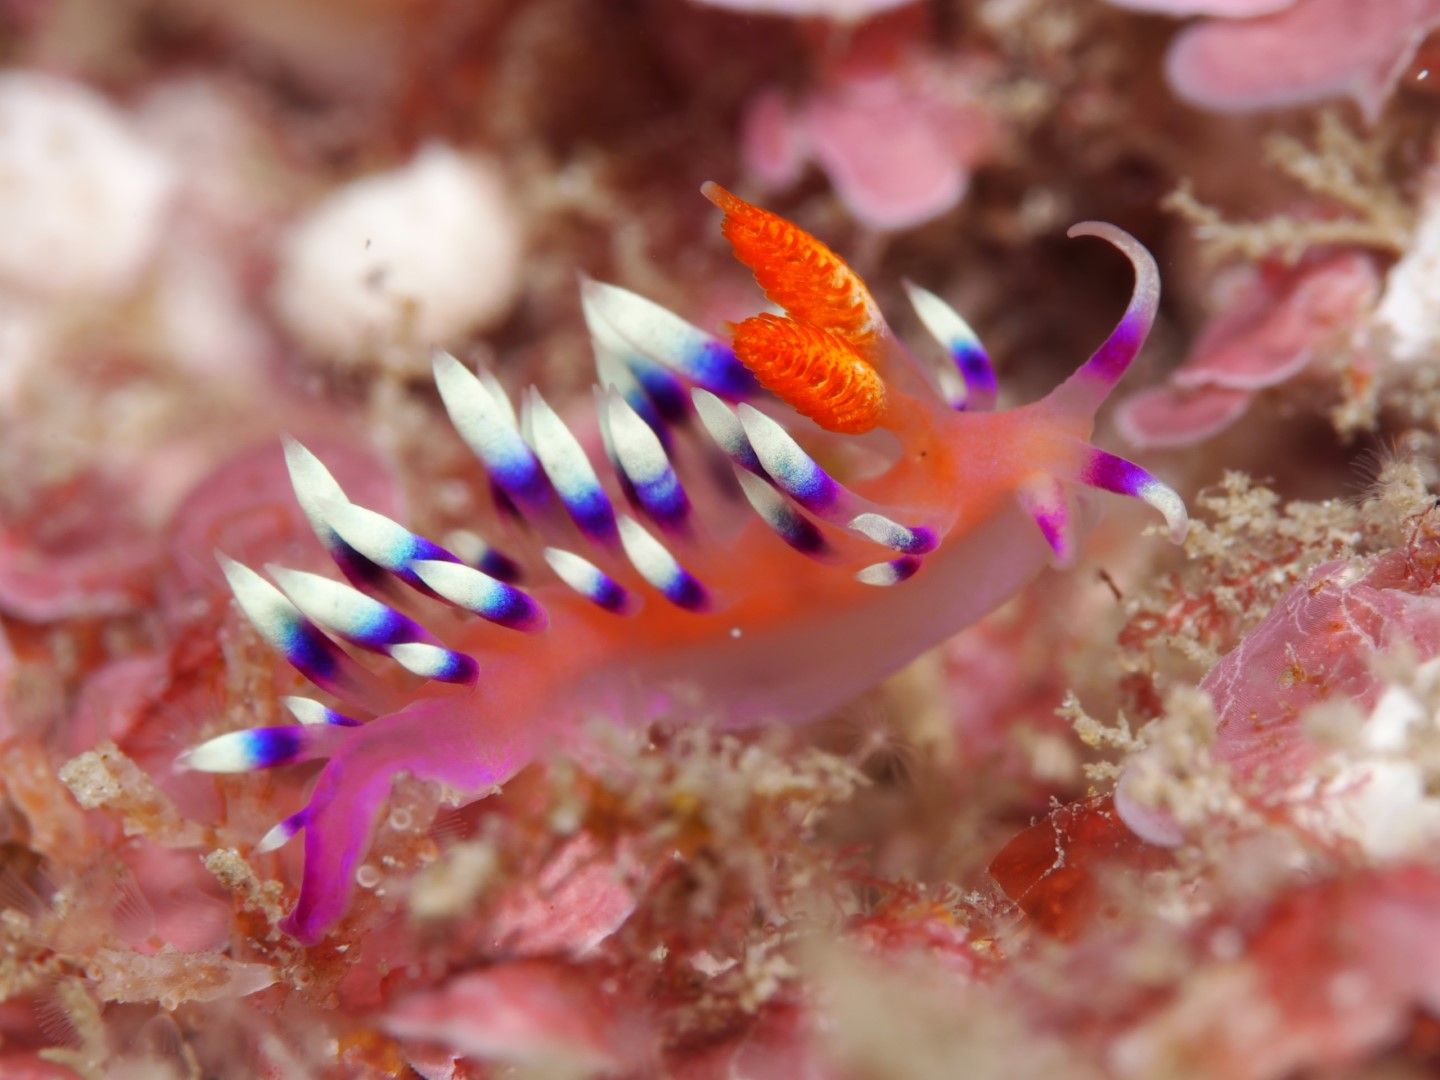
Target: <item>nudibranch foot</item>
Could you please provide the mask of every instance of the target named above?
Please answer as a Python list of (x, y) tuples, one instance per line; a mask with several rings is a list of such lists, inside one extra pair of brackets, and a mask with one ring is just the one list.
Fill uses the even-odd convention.
[(284, 699), (297, 724), (218, 734), (180, 757), (182, 767), (223, 773), (323, 760), (309, 800), (258, 841), (262, 853), (304, 833), (305, 862), (296, 905), (283, 926), (303, 942), (314, 942), (342, 916), (393, 780), (401, 772), (477, 798), (537, 757), (572, 740), (597, 713), (638, 726), (699, 711), (721, 726), (803, 722), (829, 711), (992, 609), (1051, 563), (1073, 563), (1084, 536), (1071, 489), (1084, 486), (1141, 498), (1161, 512), (1177, 540), (1187, 525), (1180, 497), (1144, 469), (1089, 444), (1095, 410), (1136, 354), (1153, 319), (1159, 289), (1153, 259), (1113, 225), (1080, 225), (1072, 234), (1104, 237), (1132, 260), (1137, 282), (1124, 316), (1096, 354), (1043, 401), (997, 411), (994, 369), (973, 330), (937, 295), (909, 287), (920, 320), (951, 356), (940, 375), (927, 371), (890, 331), (868, 289), (836, 253), (794, 225), (709, 184), (736, 253), (787, 316), (757, 315), (740, 323), (733, 347), (647, 299), (614, 286), (583, 279), (580, 293), (598, 370), (593, 405), (604, 456), (596, 456), (533, 387), (517, 410), (495, 376), (437, 351), (433, 371), (444, 407), (528, 549), (505, 555), (468, 530), (445, 535), (443, 545), (349, 499), (320, 460), (293, 439), (285, 447), (298, 504), (347, 583), (274, 565), (261, 573), (219, 557), (241, 613), (320, 694)]

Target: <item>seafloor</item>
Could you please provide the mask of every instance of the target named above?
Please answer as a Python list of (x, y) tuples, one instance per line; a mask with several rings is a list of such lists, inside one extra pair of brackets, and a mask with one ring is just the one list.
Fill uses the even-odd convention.
[[(1440, 1071), (1440, 40), (1437, 0), (0, 0), (0, 1080), (300, 1077), (1161, 1078), (1420, 1077)], [(260, 842), (316, 785), (315, 763), (222, 776), (185, 751), (231, 731), (288, 724), (287, 695), (379, 717), (436, 691), (373, 660), (375, 700), (309, 690), (232, 597), (215, 551), (254, 567), (324, 567), (324, 553), (285, 476), (283, 436), (310, 446), (353, 500), (474, 554), (488, 522), (520, 535), (526, 580), (558, 587), (448, 421), (430, 374), (434, 346), (488, 367), (512, 394), (533, 383), (603, 463), (583, 277), (633, 289), (717, 336), (767, 306), (697, 189), (710, 179), (796, 223), (844, 256), (924, 363), (949, 363), (909, 306), (907, 280), (963, 311), (998, 369), (1000, 410), (1038, 399), (1074, 370), (1114, 326), (1132, 287), (1123, 258), (1066, 230), (1084, 219), (1115, 222), (1154, 252), (1164, 287), (1157, 322), (1093, 436), (1180, 491), (1193, 520), (1178, 547), (1139, 502), (1071, 489), (1080, 554), (882, 684), (814, 722), (725, 725), (727, 694), (674, 702), (658, 720), (600, 702), (496, 789), (459, 791), (409, 776), (402, 755), (372, 839), (366, 825), (345, 915), (308, 946), (291, 935), (305, 847)], [(791, 630), (792, 670), (844, 683), (853, 674)], [(964, 599), (927, 591), (924, 561), (901, 589), (917, 614)], [(1027, 448), (999, 445), (972, 466), (977, 491)], [(486, 657), (476, 686), (436, 698), (462, 710), (514, 656)], [(669, 403), (678, 440), (704, 439), (684, 397)], [(1012, 555), (990, 549), (972, 568), (983, 583)], [(825, 464), (846, 476), (845, 448), (823, 438)]]

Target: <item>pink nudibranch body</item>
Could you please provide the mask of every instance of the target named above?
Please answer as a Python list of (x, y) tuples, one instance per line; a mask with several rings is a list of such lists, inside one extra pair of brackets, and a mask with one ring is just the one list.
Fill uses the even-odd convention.
[[(1088, 445), (1095, 411), (1145, 340), (1159, 295), (1155, 264), (1139, 244), (1111, 225), (1084, 225), (1071, 233), (1107, 238), (1135, 264), (1136, 292), (1116, 329), (1085, 366), (1041, 402), (994, 412), (994, 374), (965, 322), (932, 293), (910, 289), (918, 314), (954, 363), (936, 372), (916, 360), (890, 332), (864, 285), (832, 251), (792, 225), (709, 185), (706, 192), (726, 213), (726, 235), (772, 299), (788, 311), (736, 352), (728, 345), (628, 291), (587, 281), (582, 292), (600, 373), (596, 404), (610, 468), (599, 472), (558, 416), (532, 390), (517, 417), (498, 382), (437, 353), (436, 380), (451, 418), (527, 531), (532, 549), (509, 558), (482, 546), (465, 558), (349, 501), (319, 461), (296, 443), (286, 448), (299, 503), (350, 584), (275, 567), (265, 577), (222, 558), (238, 603), (266, 639), (332, 700), (288, 698), (299, 725), (225, 733), (184, 754), (183, 765), (218, 773), (325, 758), (309, 802), (260, 841), (264, 851), (305, 832), (305, 865), (300, 895), (285, 927), (301, 941), (314, 942), (341, 916), (393, 779), (403, 772), (478, 796), (599, 718), (638, 725), (675, 720), (729, 727), (803, 722), (823, 715), (1003, 602), (1049, 563), (1072, 560), (1079, 534), (1072, 489), (1090, 486), (1143, 498), (1163, 512), (1177, 540), (1187, 524), (1180, 498), (1138, 466)], [(833, 477), (814, 455), (866, 461), (859, 479)], [(404, 678), (362, 662), (355, 650), (382, 655)], [(402, 597), (386, 577), (412, 587)], [(766, 396), (751, 370), (780, 397)]]

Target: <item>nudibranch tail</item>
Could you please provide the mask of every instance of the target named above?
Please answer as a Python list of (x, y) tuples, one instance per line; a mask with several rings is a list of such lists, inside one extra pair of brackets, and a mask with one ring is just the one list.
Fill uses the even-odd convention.
[(280, 926), (304, 944), (314, 943), (343, 915), (363, 858), (396, 775), (402, 768), (417, 779), (438, 783), (458, 792), (476, 792), (507, 780), (535, 754), (539, 732), (524, 730), (498, 708), (484, 727), (459, 722), (451, 698), (423, 700), (355, 729), (332, 729), (332, 746), (305, 808), (287, 818), (261, 840), (256, 850), (274, 849), (304, 830), (304, 868), (298, 900)]
[(833, 433), (859, 434), (873, 429), (884, 420), (887, 405), (885, 385), (874, 368), (842, 338), (828, 330), (764, 312), (745, 320), (734, 327), (734, 347), (737, 355), (765, 387), (801, 414)]
[(1112, 332), (1086, 362), (1048, 396), (1048, 401), (1071, 415), (1088, 419), (1093, 417), (1140, 351), (1154, 323), (1160, 296), (1159, 272), (1153, 256), (1138, 240), (1120, 228), (1104, 222), (1084, 222), (1074, 226), (1066, 233), (1070, 238), (1093, 236), (1106, 240), (1121, 251), (1132, 263), (1135, 279), (1131, 300)]

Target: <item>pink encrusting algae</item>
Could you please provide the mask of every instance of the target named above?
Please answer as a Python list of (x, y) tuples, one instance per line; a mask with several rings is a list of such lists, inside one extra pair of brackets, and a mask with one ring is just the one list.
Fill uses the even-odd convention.
[(1440, 5), (1431, 0), (1193, 0), (1109, 0), (1118, 6), (1174, 15), (1210, 15), (1179, 33), (1165, 61), (1169, 82), (1179, 96), (1198, 107), (1237, 112), (1296, 106), (1345, 97), (1352, 99), (1370, 121), (1375, 121), (1425, 37), (1440, 21)]
[[(348, 582), (273, 566), (266, 577), (220, 555), (237, 602), (263, 637), (328, 697), (286, 699), (300, 724), (228, 732), (182, 755), (189, 769), (229, 772), (325, 759), (308, 802), (259, 842), (263, 852), (305, 833), (303, 886), (285, 929), (304, 942), (317, 941), (342, 914), (379, 813), (399, 773), (438, 783), (468, 799), (483, 794), (599, 717), (640, 726), (689, 714), (723, 729), (808, 721), (824, 714), (999, 604), (1051, 562), (1071, 562), (1083, 531), (1077, 495), (1087, 487), (1139, 497), (1161, 511), (1177, 541), (1188, 524), (1179, 496), (1138, 466), (1088, 444), (1095, 412), (1140, 349), (1154, 316), (1159, 284), (1153, 260), (1137, 242), (1111, 225), (1083, 224), (1070, 233), (1109, 240), (1134, 264), (1135, 294), (1112, 334), (1072, 377), (1040, 402), (993, 412), (993, 380), (983, 350), (963, 320), (930, 292), (911, 290), (919, 317), (956, 364), (940, 375), (914, 359), (891, 332), (865, 285), (831, 250), (790, 223), (709, 184), (704, 193), (724, 211), (724, 234), (770, 298), (788, 312), (728, 345), (631, 292), (586, 281), (582, 299), (600, 373), (595, 402), (612, 478), (604, 481), (571, 432), (533, 388), (517, 418), (500, 383), (439, 352), (434, 376), (453, 424), (484, 465), (500, 503), (528, 522), (530, 551), (502, 552), (482, 544), (462, 557), (349, 500), (319, 458), (294, 441), (286, 451), (298, 503)], [(816, 461), (842, 442), (833, 432), (866, 432), (870, 474), (839, 480)], [(391, 658), (401, 671), (370, 669), (339, 642)], [(786, 417), (785, 404), (811, 417), (813, 426)]]

